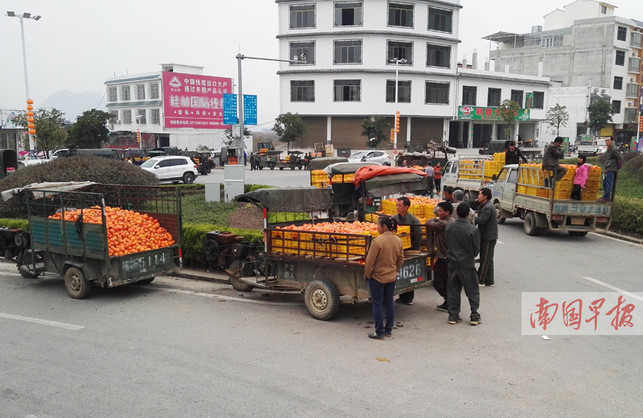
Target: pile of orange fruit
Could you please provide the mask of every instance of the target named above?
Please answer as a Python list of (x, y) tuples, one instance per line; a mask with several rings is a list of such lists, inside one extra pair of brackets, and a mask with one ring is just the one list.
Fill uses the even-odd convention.
[(293, 225), (286, 226), (278, 229), (282, 229), (302, 231), (337, 233), (353, 234), (372, 235), (377, 235), (377, 224), (370, 222), (358, 222), (322, 222), (313, 224)]
[[(146, 214), (114, 207), (105, 206), (105, 213), (109, 256), (118, 256), (163, 248), (174, 244), (175, 242), (171, 234), (159, 224), (158, 220)], [(84, 223), (102, 224), (101, 208), (96, 206), (91, 208), (82, 210), (78, 209), (64, 212), (64, 220), (76, 222), (81, 214)], [(57, 213), (48, 217), (52, 219), (63, 219), (63, 213)]]

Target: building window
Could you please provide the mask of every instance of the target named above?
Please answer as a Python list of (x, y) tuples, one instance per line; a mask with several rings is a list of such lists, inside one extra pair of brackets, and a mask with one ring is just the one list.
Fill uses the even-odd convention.
[(637, 32), (632, 32), (630, 37), (631, 41), (631, 46), (635, 48), (641, 48), (642, 44), (642, 34)]
[[(398, 80), (397, 92), (398, 90), (397, 99), (398, 103), (411, 103), (411, 81), (404, 81)], [(386, 85), (386, 102), (391, 103), (395, 102), (395, 80), (387, 80)]]
[(340, 2), (335, 4), (335, 26), (362, 26), (362, 2), (348, 2), (346, 3)]
[(117, 100), (117, 88), (115, 87), (108, 87), (107, 91), (108, 93), (108, 101), (111, 102), (116, 102)]
[(624, 66), (625, 60), (625, 52), (623, 51), (618, 51), (617, 49), (616, 54), (615, 65)]
[(398, 63), (401, 65), (413, 65), (413, 42), (387, 41), (387, 63), (395, 63), (395, 59), (406, 61)]
[(450, 83), (440, 83), (427, 81), (425, 85), (425, 104), (449, 104), (449, 95)]
[(630, 72), (639, 73), (640, 65), (640, 58), (632, 57), (629, 58), (628, 67), (628, 72)]
[(637, 108), (633, 108), (629, 107), (624, 109), (624, 122), (627, 123), (635, 123), (637, 118)]
[(315, 65), (315, 42), (290, 42), (290, 55), (289, 59), (297, 60), (301, 60), (301, 56), (305, 55), (306, 59), (306, 63), (290, 63), (290, 65)]
[(614, 99), (611, 103), (611, 106), (613, 114), (620, 114), (621, 112), (621, 101), (615, 100)]
[(156, 125), (160, 124), (160, 109), (152, 109), (151, 108), (150, 113), (151, 124), (155, 124)]
[(136, 99), (139, 100), (145, 100), (145, 85), (143, 84), (137, 84), (136, 87)]
[(462, 97), (462, 105), (476, 105), (477, 87), (473, 86), (463, 86)]
[(607, 13), (607, 9), (606, 6), (601, 6), (600, 9), (601, 14), (605, 14)]
[(121, 123), (124, 124), (131, 124), (132, 122), (132, 117), (131, 110), (122, 110), (121, 113), (122, 111)]
[(553, 47), (562, 46), (563, 44), (563, 35), (552, 35), (548, 36), (542, 36), (540, 42), (541, 47), (544, 48), (549, 48)]
[(532, 107), (536, 109), (543, 109), (544, 107), (544, 92), (533, 92), (533, 96), (534, 98)]
[(121, 86), (121, 101), (129, 101), (130, 99), (130, 86)]
[(627, 28), (619, 26), (618, 25), (617, 34), (617, 40), (622, 41), (626, 41), (627, 32)]
[(412, 28), (414, 25), (413, 21), (414, 9), (414, 5), (412, 4), (405, 3), (389, 2), (388, 14), (388, 26), (392, 26), (407, 27)]
[(616, 90), (622, 90), (623, 86), (623, 77), (616, 76), (614, 77), (613, 88)]
[(492, 107), (496, 107), (500, 106), (501, 100), (501, 89), (495, 88), (488, 88), (487, 106)]
[(314, 89), (314, 81), (310, 80), (291, 80), (290, 84), (291, 86), (291, 102), (315, 102)]
[(136, 115), (137, 123), (140, 124), (147, 124), (146, 117), (146, 110), (144, 109), (138, 109), (136, 112), (137, 117)]
[(628, 97), (632, 97), (636, 98), (638, 95), (638, 84), (632, 83), (628, 83), (626, 86), (626, 96)]
[(429, 12), (428, 29), (438, 31), (452, 33), (452, 11), (448, 10), (440, 9), (429, 7)]
[(334, 80), (334, 101), (339, 102), (349, 101), (353, 101), (357, 102), (361, 101), (361, 80)]
[(158, 99), (159, 97), (159, 84), (157, 83), (151, 83), (150, 86), (150, 99)]
[(315, 6), (313, 3), (308, 5), (294, 5), (290, 6), (290, 29), (309, 28), (315, 28)]
[(118, 111), (114, 110), (110, 111), (109, 112), (110, 116), (111, 114), (110, 122), (114, 124), (114, 123), (118, 123), (120, 122), (118, 119)]
[(356, 41), (335, 41), (335, 53), (334, 64), (360, 64), (362, 61), (362, 40)]
[(520, 108), (521, 107), (522, 109), (523, 105), (523, 91), (521, 90), (511, 90), (511, 100), (517, 102)]
[(448, 46), (444, 46), (429, 44), (427, 44), (427, 66), (433, 67), (437, 67), (450, 68), (450, 56), (451, 48)]

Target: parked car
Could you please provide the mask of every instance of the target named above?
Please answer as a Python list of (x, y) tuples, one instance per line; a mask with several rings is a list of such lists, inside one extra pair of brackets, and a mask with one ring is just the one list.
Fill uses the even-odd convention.
[(198, 175), (197, 164), (188, 157), (182, 156), (162, 156), (160, 157), (153, 157), (141, 164), (141, 168), (154, 174), (161, 181), (168, 181), (175, 182), (182, 181), (187, 184), (192, 184)]
[(388, 154), (384, 151), (378, 150), (371, 150), (367, 151), (359, 151), (354, 153), (348, 158), (349, 162), (374, 162), (389, 166), (392, 165), (392, 161)]
[(79, 156), (92, 155), (98, 157), (104, 158), (115, 159), (116, 157), (113, 149), (107, 148), (100, 149), (60, 149), (56, 151), (50, 156), (50, 160), (53, 160), (59, 157), (66, 157)]

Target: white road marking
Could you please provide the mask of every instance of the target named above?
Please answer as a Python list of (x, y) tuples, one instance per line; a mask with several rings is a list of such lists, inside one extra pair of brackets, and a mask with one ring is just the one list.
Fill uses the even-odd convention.
[(48, 326), (60, 328), (75, 331), (77, 331), (86, 328), (82, 326), (70, 324), (36, 318), (15, 315), (6, 313), (0, 313), (0, 318), (2, 318), (20, 321), (38, 324)]
[(585, 279), (589, 281), (604, 287), (632, 298), (638, 300), (643, 301), (643, 297), (633, 293), (624, 290), (617, 287), (601, 281), (593, 278), (591, 277), (582, 277)]
[(260, 304), (280, 306), (292, 306), (294, 303), (284, 302), (276, 302), (256, 300), (227, 296), (212, 294), (211, 293), (197, 292), (187, 290), (167, 288), (157, 289), (159, 290), (174, 293), (197, 296), (215, 299), (230, 301), (234, 301), (246, 303)]

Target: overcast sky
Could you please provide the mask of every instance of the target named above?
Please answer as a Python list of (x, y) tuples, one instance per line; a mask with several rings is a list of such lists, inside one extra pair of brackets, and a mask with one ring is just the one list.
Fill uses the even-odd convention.
[[(237, 78), (236, 54), (240, 52), (248, 56), (277, 57), (277, 4), (272, 0), (184, 0), (173, 2), (154, 0), (2, 0), (0, 8), (0, 109), (23, 109), (25, 96), (19, 19), (4, 16), (8, 10), (42, 15), (39, 21), (25, 20), (25, 28), (30, 90), (36, 106), (58, 91), (67, 90), (74, 92), (105, 92), (104, 82), (108, 77), (158, 71), (161, 63), (176, 63), (203, 66), (206, 75)], [(480, 68), (488, 54), (489, 42), (479, 38), (498, 31), (526, 33), (535, 25), (542, 25), (544, 15), (571, 2), (573, 0), (461, 0), (459, 61), (466, 56), (470, 63), (474, 47), (478, 50)], [(243, 66), (243, 93), (258, 95), (258, 122), (270, 128), (279, 113), (277, 63), (245, 60)], [(643, 20), (642, 0), (615, 0), (610, 3), (618, 6), (615, 15)]]

